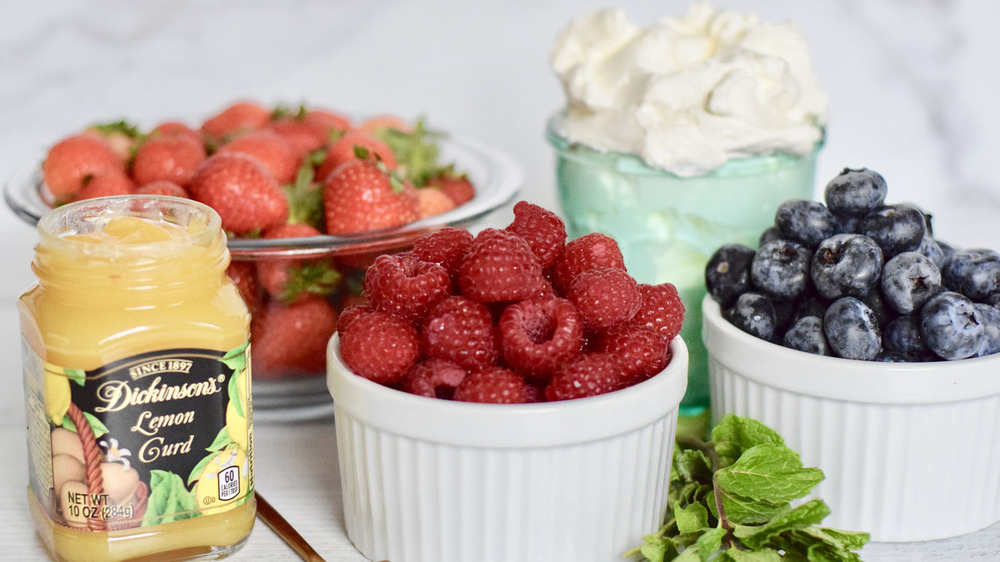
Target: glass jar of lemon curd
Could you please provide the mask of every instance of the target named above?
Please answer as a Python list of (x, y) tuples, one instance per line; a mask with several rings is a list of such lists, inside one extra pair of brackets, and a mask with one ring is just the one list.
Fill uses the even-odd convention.
[(26, 409), (29, 473), (28, 502), (38, 531), (53, 557), (60, 560), (118, 560), (153, 557), (161, 561), (224, 557), (240, 548), (252, 530), (255, 514), (248, 309), (225, 272), (230, 258), (218, 215), (206, 205), (178, 198), (125, 196), (80, 201), (51, 211), (38, 222), (39, 238), (32, 267), (39, 281), (19, 299)]

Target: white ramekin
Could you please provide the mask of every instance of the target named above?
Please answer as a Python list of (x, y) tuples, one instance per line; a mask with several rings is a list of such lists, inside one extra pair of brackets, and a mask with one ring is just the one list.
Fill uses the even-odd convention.
[(823, 525), (870, 532), (873, 541), (886, 542), (931, 540), (969, 533), (1000, 521), (1000, 356), (931, 363), (879, 363), (818, 356), (785, 348), (750, 336), (725, 321), (716, 302), (707, 296), (703, 302), (704, 340), (708, 350), (713, 419), (729, 413), (756, 418), (782, 434), (789, 446), (800, 452), (804, 464), (821, 468), (827, 476), (811, 496), (823, 498), (833, 511)]
[(671, 342), (672, 361), (664, 371), (637, 386), (601, 396), (562, 402), (519, 405), (471, 404), (419, 397), (379, 385), (351, 373), (339, 359), (339, 339), (334, 335), (328, 347), (328, 387), (333, 398), (346, 527), (349, 538), (365, 557), (373, 560), (445, 562), (519, 562), (563, 560), (605, 562), (614, 561), (661, 525), (665, 510), (678, 407), (685, 390), (688, 359), (682, 338)]

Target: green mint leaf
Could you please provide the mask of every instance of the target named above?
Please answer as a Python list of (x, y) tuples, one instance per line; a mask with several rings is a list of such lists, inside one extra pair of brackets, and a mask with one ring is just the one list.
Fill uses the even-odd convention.
[(758, 527), (741, 527), (733, 531), (734, 535), (741, 540), (743, 544), (753, 549), (758, 549), (768, 544), (771, 538), (783, 532), (803, 528), (820, 523), (831, 511), (822, 500), (814, 499), (776, 516), (765, 524)]
[[(720, 496), (727, 519), (732, 523), (739, 525), (746, 525), (763, 524), (779, 513), (788, 509), (788, 503), (777, 504), (763, 500), (755, 500), (737, 495), (729, 492), (720, 486), (713, 491)], [(717, 517), (714, 498), (708, 504), (713, 513)]]
[(715, 528), (704, 532), (696, 542), (696, 548), (701, 562), (707, 562), (714, 555), (718, 552), (722, 545), (722, 541), (726, 534), (726, 530), (722, 528)]
[(712, 477), (711, 463), (702, 451), (691, 449), (678, 451), (674, 454), (673, 463), (673, 467), (677, 472), (679, 477), (687, 481), (710, 482)]
[(716, 475), (718, 485), (731, 493), (755, 500), (762, 500), (774, 503), (787, 502), (807, 495), (824, 477), (822, 471), (816, 468), (804, 468), (798, 454), (783, 445), (772, 443), (764, 443), (746, 449), (736, 462), (718, 471)]
[(782, 562), (782, 557), (777, 550), (768, 549), (753, 551), (742, 550), (734, 548), (729, 548), (725, 553), (727, 559), (733, 562)]
[(746, 418), (728, 414), (711, 430), (711, 439), (717, 452), (722, 460), (722, 466), (727, 466), (739, 458), (743, 451), (757, 445), (769, 443), (784, 445), (784, 440), (778, 433), (764, 424), (751, 418)]
[(673, 559), (673, 562), (700, 562), (701, 558), (700, 558), (698, 550), (695, 548), (689, 548), (680, 553), (678, 556)]
[(866, 532), (850, 531), (820, 527), (808, 527), (800, 531), (806, 534), (830, 545), (849, 550), (859, 550), (865, 546), (870, 540), (870, 534)]
[(708, 516), (708, 512), (704, 505), (697, 503), (693, 503), (685, 507), (681, 506), (680, 502), (676, 502), (673, 507), (673, 513), (676, 520), (677, 528), (680, 533), (696, 532), (709, 527)]

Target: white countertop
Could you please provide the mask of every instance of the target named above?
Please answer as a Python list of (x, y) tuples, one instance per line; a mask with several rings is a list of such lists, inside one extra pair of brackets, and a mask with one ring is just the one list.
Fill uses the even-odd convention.
[[(4, 2), (0, 19), (0, 181), (36, 163), (58, 137), (93, 122), (130, 118), (144, 123), (182, 116), (196, 121), (240, 97), (271, 103), (306, 101), (358, 114), (390, 112), (405, 116), (427, 116), (432, 126), (465, 132), (505, 149), (523, 166), (526, 180), (520, 197), (556, 210), (552, 152), (543, 139), (545, 118), (562, 105), (562, 95), (546, 60), (554, 37), (572, 17), (607, 4), (599, 0), (419, 2), (376, 0), (365, 2), (287, 1), (149, 2), (59, 0), (46, 3)], [(909, 3), (892, 0), (718, 1), (715, 5), (759, 13), (768, 21), (795, 21), (811, 46), (820, 82), (831, 98), (831, 123), (816, 175), (819, 188), (842, 167), (867, 166), (884, 174), (890, 185), (890, 201), (914, 201), (934, 214), (939, 237), (959, 245), (1000, 248), (1000, 184), (995, 167), (1000, 148), (1000, 112), (994, 110), (1000, 75), (992, 71), (1000, 44), (1000, 4), (963, 0)], [(332, 421), (304, 424), (257, 424), (257, 488), (328, 560), (363, 561), (344, 534)], [(29, 519), (24, 495), (27, 482), (15, 299), (33, 281), (29, 266), (35, 234), (11, 213), (0, 209), (0, 364), (4, 365), (10, 392), (0, 393), (0, 437), (8, 446), (7, 460), (0, 467), (0, 544), (18, 560), (45, 560)], [(1000, 523), (984, 531), (945, 541), (899, 545), (872, 544), (863, 551), (865, 560), (997, 560), (1000, 556)], [(293, 560), (297, 557), (266, 527), (259, 524), (236, 560)], [(648, 22), (665, 15), (680, 15), (687, 3), (654, 3), (630, 0), (617, 2), (635, 21)], [(510, 208), (497, 213), (487, 225), (508, 223)]]

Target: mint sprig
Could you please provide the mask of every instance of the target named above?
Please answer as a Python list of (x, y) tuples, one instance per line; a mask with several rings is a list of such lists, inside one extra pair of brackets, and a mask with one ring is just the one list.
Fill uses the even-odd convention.
[(821, 469), (804, 467), (797, 452), (787, 447), (779, 434), (759, 421), (728, 414), (713, 428), (708, 442), (686, 435), (679, 435), (674, 450), (666, 522), (656, 533), (644, 537), (644, 544), (626, 553), (625, 558), (635, 557), (652, 562), (782, 562), (857, 562), (861, 560), (857, 553), (869, 540), (869, 533), (824, 528), (818, 524), (831, 512), (822, 499), (813, 499), (793, 506), (791, 502), (807, 495), (824, 477)]

